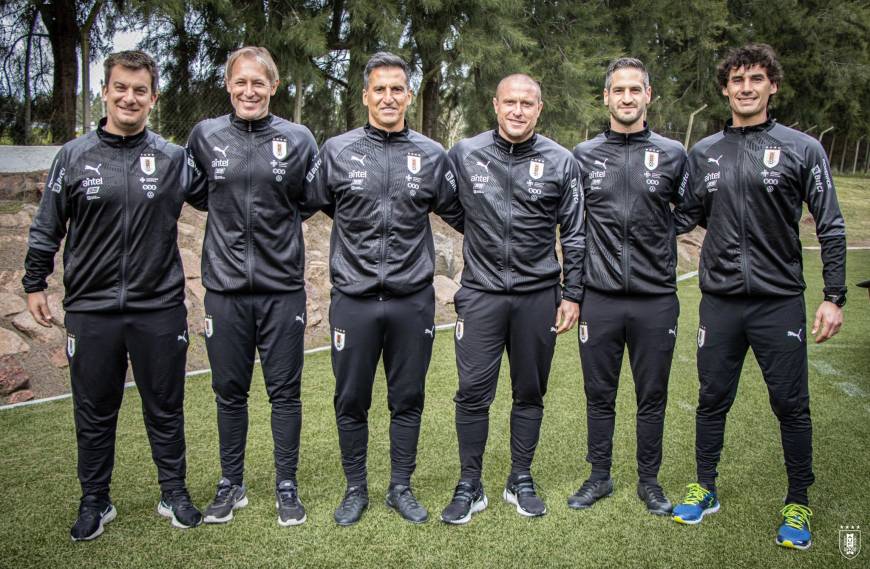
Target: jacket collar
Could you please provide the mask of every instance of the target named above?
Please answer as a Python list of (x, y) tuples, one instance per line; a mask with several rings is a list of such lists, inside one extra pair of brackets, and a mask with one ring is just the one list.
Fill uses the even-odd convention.
[(535, 146), (538, 136), (535, 132), (529, 139), (519, 143), (513, 143), (505, 139), (499, 134), (498, 129), (494, 129), (492, 132), (493, 139), (496, 146), (505, 152), (517, 156), (523, 156), (532, 152)]
[(399, 131), (387, 131), (374, 127), (368, 121), (364, 127), (367, 136), (371, 138), (382, 142), (391, 141), (402, 139), (406, 139), (408, 137), (409, 129), (407, 122), (405, 119), (403, 129)]
[(265, 130), (270, 125), (273, 115), (270, 113), (259, 119), (249, 121), (238, 117), (234, 112), (230, 116), (230, 121), (233, 126), (238, 129), (247, 132), (253, 132)]
[(755, 125), (744, 127), (734, 127), (732, 118), (728, 120), (724, 129), (724, 133), (727, 135), (743, 135), (762, 132), (766, 131), (772, 128), (776, 123), (775, 119), (769, 117), (765, 122)]
[(113, 134), (104, 129), (107, 122), (107, 117), (100, 118), (97, 130), (97, 134), (102, 142), (114, 147), (134, 147), (147, 138), (148, 131), (147, 127), (138, 133), (129, 136)]
[(608, 128), (603, 132), (608, 142), (612, 142), (622, 144), (628, 144), (648, 141), (650, 136), (650, 130), (647, 123), (645, 121), (643, 130), (637, 132), (629, 133), (616, 132), (609, 128)]

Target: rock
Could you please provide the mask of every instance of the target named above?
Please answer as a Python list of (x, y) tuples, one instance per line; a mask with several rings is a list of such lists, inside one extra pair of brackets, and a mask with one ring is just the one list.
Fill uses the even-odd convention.
[(27, 309), (26, 301), (16, 294), (0, 292), (0, 315), (5, 316), (9, 316), (17, 314)]
[(0, 396), (8, 395), (28, 385), (30, 378), (23, 368), (13, 356), (7, 355), (0, 358)]
[(462, 271), (460, 270), (454, 275), (453, 280), (453, 281), (461, 286)]
[(63, 341), (64, 335), (57, 326), (45, 327), (37, 323), (30, 314), (29, 312), (22, 312), (15, 317), (12, 321), (13, 326), (31, 338), (44, 342), (51, 343), (58, 343)]
[(18, 222), (16, 214), (0, 214), (0, 228), (14, 228), (18, 226)]
[(188, 279), (197, 278), (201, 278), (201, 265), (200, 256), (187, 248), (180, 249), (180, 254), (183, 266), (185, 277)]
[(452, 304), (454, 295), (460, 288), (458, 284), (449, 277), (442, 275), (436, 275), (434, 279), (434, 283), (436, 302), (443, 305)]
[(0, 327), (0, 356), (7, 356), (13, 354), (24, 353), (29, 351), (30, 347), (19, 335), (14, 332)]
[(50, 310), (55, 324), (60, 327), (64, 327), (65, 317), (65, 312), (62, 301), (62, 296), (58, 294), (49, 294), (47, 298), (49, 310)]
[(201, 305), (203, 303), (206, 291), (199, 278), (196, 278), (187, 280), (187, 286), (190, 291), (191, 295), (195, 300), (195, 302)]
[(35, 398), (34, 393), (30, 390), (23, 390), (14, 392), (7, 400), (7, 404), (14, 404), (29, 401)]
[(455, 265), (454, 242), (454, 238), (445, 236), (439, 233), (433, 233), (435, 256), (435, 275), (451, 275), (455, 273), (456, 269)]
[(178, 222), (177, 227), (179, 234), (189, 237), (199, 237), (201, 233), (196, 227), (190, 224), (182, 222)]
[(68, 366), (69, 363), (67, 357), (65, 348), (59, 348), (51, 352), (50, 359), (51, 364), (58, 369), (62, 369)]

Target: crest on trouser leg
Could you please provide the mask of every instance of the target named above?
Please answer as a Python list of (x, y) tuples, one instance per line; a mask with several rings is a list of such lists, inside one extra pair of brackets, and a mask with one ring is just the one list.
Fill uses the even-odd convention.
[(334, 348), (338, 351), (342, 351), (345, 346), (346, 337), (346, 333), (344, 330), (335, 328), (333, 334), (333, 344)]

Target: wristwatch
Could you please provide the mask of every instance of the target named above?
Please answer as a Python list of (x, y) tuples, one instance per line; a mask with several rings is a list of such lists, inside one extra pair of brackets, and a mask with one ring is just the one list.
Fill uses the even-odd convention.
[(846, 302), (846, 298), (845, 294), (825, 294), (824, 299), (826, 301), (832, 302), (839, 307), (843, 307)]

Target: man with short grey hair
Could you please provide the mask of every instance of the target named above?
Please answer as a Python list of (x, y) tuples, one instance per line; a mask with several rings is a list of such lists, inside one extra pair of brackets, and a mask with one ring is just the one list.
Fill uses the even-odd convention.
[(321, 207), (333, 216), (330, 257), (332, 292), (330, 323), (332, 330), (332, 363), (336, 381), (334, 402), (343, 467), (347, 482), (346, 493), (333, 518), (340, 526), (357, 523), (368, 505), (367, 469), (368, 415), (376, 367), (383, 354), (390, 413), (391, 479), (385, 503), (408, 521), (421, 524), (429, 515), (413, 494), (409, 483), (414, 472), (427, 373), (434, 339), (434, 246), (428, 215), (432, 210), (461, 232), (463, 227), (463, 214), (455, 193), (455, 181), (442, 145), (408, 128), (404, 114), (412, 98), (405, 61), (391, 53), (376, 53), (365, 67), (363, 101), (368, 110), (368, 124), (326, 141), (308, 178), (308, 208)]

